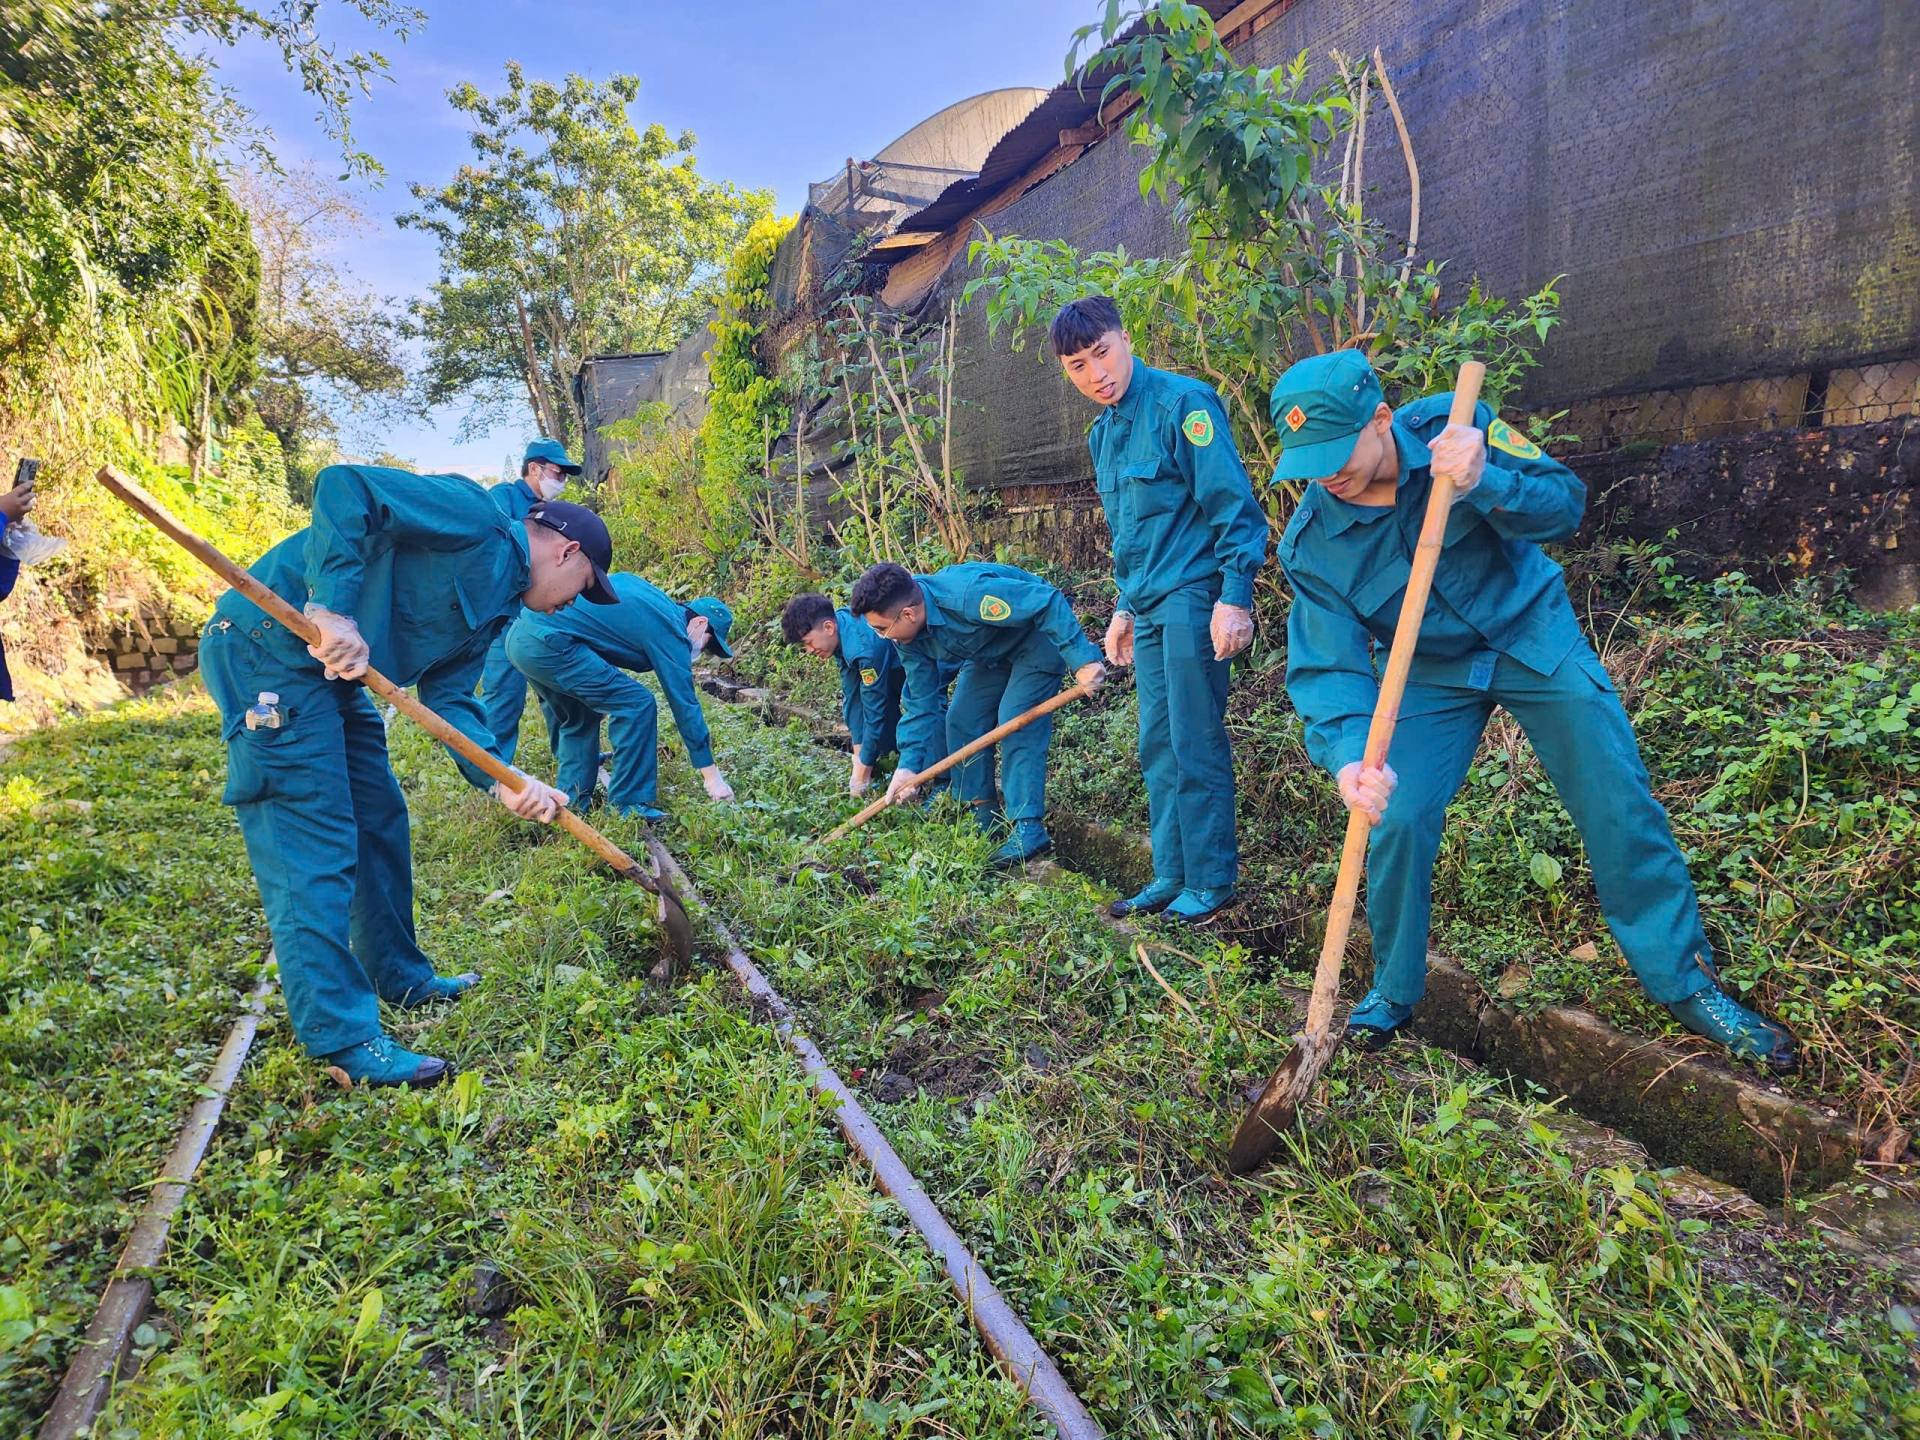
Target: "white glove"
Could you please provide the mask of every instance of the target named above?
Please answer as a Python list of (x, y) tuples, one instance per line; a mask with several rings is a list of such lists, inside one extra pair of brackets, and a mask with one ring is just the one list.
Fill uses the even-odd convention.
[(319, 632), (317, 643), (308, 646), (308, 653), (326, 666), (325, 679), (357, 679), (367, 671), (370, 650), (352, 617), (331, 611), (313, 602), (305, 605), (305, 615)]
[(1132, 664), (1134, 649), (1134, 617), (1129, 611), (1117, 610), (1112, 618), (1104, 638), (1104, 650), (1108, 664), (1119, 666)]
[(1225, 661), (1240, 653), (1251, 643), (1254, 633), (1253, 617), (1250, 609), (1217, 601), (1212, 611), (1210, 631), (1216, 661)]
[(1095, 661), (1081, 667), (1075, 673), (1076, 683), (1086, 686), (1092, 691), (1098, 691), (1105, 683), (1106, 669), (1102, 663)]
[(886, 797), (889, 803), (897, 803), (911, 798), (916, 788), (918, 773), (899, 766), (890, 778)]
[(1362, 762), (1354, 761), (1343, 767), (1336, 778), (1342, 799), (1349, 809), (1363, 809), (1369, 814), (1371, 824), (1378, 825), (1397, 783), (1397, 776), (1389, 764), (1376, 767), (1364, 767)]
[(700, 769), (700, 774), (709, 798), (717, 802), (732, 801), (736, 794), (721, 773), (716, 764)]
[(866, 792), (872, 782), (873, 770), (871, 766), (864, 765), (855, 758), (853, 763), (849, 789), (850, 796), (857, 798)]
[(546, 785), (516, 768), (515, 774), (524, 777), (524, 787), (516, 792), (497, 781), (490, 791), (508, 810), (520, 818), (541, 823), (552, 823), (557, 817), (558, 811), (568, 803), (569, 797), (567, 793)]
[(1449, 424), (1431, 444), (1431, 474), (1436, 482), (1450, 483), (1454, 490), (1452, 500), (1456, 503), (1475, 488), (1482, 478), (1486, 455), (1484, 438), (1477, 426)]

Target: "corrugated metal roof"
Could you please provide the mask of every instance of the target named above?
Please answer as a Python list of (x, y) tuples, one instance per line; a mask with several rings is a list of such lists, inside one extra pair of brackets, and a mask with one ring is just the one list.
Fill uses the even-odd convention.
[[(900, 219), (898, 230), (912, 232), (942, 232), (954, 226), (1026, 173), (1038, 160), (1059, 147), (1060, 132), (1079, 128), (1094, 118), (1099, 108), (1101, 91), (1110, 72), (1098, 72), (1084, 79), (1062, 84), (991, 148), (977, 176), (952, 183), (926, 208)], [(1216, 21), (1240, 6), (1240, 0), (1203, 0), (1204, 7)]]

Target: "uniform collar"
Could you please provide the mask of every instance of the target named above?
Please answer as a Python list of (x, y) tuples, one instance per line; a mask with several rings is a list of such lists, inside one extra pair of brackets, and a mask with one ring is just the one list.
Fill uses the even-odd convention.
[(916, 575), (916, 580), (919, 585), (926, 612), (926, 618), (922, 634), (927, 629), (946, 623), (946, 618), (934, 598), (927, 584), (928, 577)]
[(530, 503), (539, 503), (542, 498), (528, 483), (523, 475), (517, 478), (514, 483)]
[[(1373, 523), (1393, 513), (1397, 506), (1363, 506), (1340, 500), (1315, 481), (1315, 487), (1319, 492), (1315, 505), (1322, 513), (1326, 530), (1330, 536), (1338, 536), (1355, 524)], [(1431, 464), (1431, 453), (1427, 445), (1396, 419), (1392, 428), (1400, 464), (1395, 490), (1404, 490), (1414, 470), (1424, 469)]]
[(1137, 414), (1146, 391), (1149, 387), (1148, 374), (1149, 368), (1136, 355), (1133, 359), (1128, 387), (1118, 402), (1110, 408), (1118, 418), (1131, 424)]

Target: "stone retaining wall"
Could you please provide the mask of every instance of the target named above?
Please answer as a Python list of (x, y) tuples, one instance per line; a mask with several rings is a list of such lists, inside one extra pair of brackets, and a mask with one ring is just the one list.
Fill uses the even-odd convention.
[(144, 694), (156, 685), (196, 670), (200, 625), (193, 621), (153, 616), (138, 616), (118, 626), (105, 645), (92, 652), (134, 696)]

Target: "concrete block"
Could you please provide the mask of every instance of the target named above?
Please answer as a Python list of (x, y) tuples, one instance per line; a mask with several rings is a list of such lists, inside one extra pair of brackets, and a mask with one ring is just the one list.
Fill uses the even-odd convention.
[(140, 668), (143, 663), (143, 657), (137, 652), (128, 652), (117, 655), (114, 660), (114, 668), (119, 671), (127, 671)]
[(179, 647), (179, 642), (177, 638), (170, 636), (156, 636), (152, 642), (153, 651), (159, 655), (170, 655), (178, 653)]

